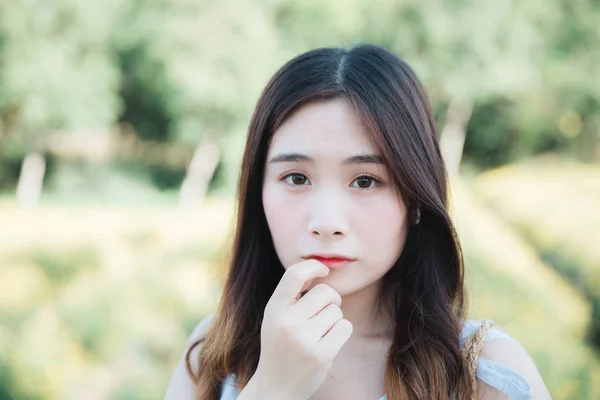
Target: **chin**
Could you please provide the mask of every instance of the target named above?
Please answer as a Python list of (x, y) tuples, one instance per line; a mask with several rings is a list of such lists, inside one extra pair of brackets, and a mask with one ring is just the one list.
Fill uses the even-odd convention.
[(333, 289), (337, 291), (342, 298), (346, 296), (351, 295), (359, 291), (363, 288), (362, 286), (358, 287), (350, 282), (344, 280), (343, 278), (338, 280), (334, 277), (329, 278), (329, 276), (314, 284), (323, 283), (330, 285)]

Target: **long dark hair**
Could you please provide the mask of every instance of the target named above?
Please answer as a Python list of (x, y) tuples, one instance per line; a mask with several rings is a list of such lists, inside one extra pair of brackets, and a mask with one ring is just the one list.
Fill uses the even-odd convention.
[(386, 389), (389, 400), (405, 398), (426, 399), (469, 398), (472, 390), (468, 383), (466, 368), (459, 347), (459, 332), (464, 320), (465, 294), (462, 253), (455, 229), (447, 210), (447, 175), (440, 151), (429, 101), (414, 72), (403, 60), (378, 45), (360, 45), (349, 50), (338, 48), (321, 48), (301, 54), (284, 65), (269, 82), (258, 101), (250, 123), (238, 190), (237, 224), (231, 262), (219, 308), (207, 334), (198, 357), (199, 373), (192, 376), (196, 383), (198, 400), (218, 400), (220, 384), (228, 374), (236, 374), (238, 387), (243, 388), (257, 368), (260, 352), (260, 331), (265, 307), (285, 271), (276, 254), (263, 209), (262, 189), (266, 158), (271, 138), (282, 122), (301, 106), (310, 102), (344, 98), (350, 101), (373, 141), (378, 147), (400, 194), (412, 210), (420, 208), (420, 224), (411, 226), (401, 256), (384, 277), (378, 302), (392, 305), (395, 322), (395, 331), (387, 362)]

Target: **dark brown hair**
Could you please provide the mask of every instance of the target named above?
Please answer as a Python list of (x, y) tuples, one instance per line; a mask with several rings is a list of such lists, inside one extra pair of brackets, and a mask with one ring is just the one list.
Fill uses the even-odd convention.
[(257, 103), (249, 128), (238, 191), (237, 225), (230, 265), (221, 301), (212, 325), (206, 336), (196, 343), (204, 342), (198, 357), (199, 373), (193, 376), (197, 389), (197, 400), (214, 400), (219, 398), (220, 384), (228, 374), (236, 374), (239, 389), (249, 381), (257, 367), (260, 353), (260, 331), (265, 307), (285, 271), (275, 251), (263, 209), (262, 188), (268, 146), (274, 133), (287, 117), (305, 103), (341, 98), (349, 100), (382, 155), (401, 196), (412, 209), (419, 207), (421, 212), (420, 224), (410, 226), (402, 255), (384, 277), (378, 304), (391, 304), (395, 322), (395, 331), (387, 362), (386, 389), (389, 400), (410, 399), (447, 399), (452, 393), (460, 399), (470, 397), (471, 391), (459, 345), (459, 333), (464, 319), (465, 299), (462, 253), (455, 229), (447, 210), (447, 175), (439, 148), (430, 103), (414, 72), (403, 60), (379, 46), (361, 45), (348, 50), (337, 48), (321, 48), (299, 55), (284, 65), (269, 82)]

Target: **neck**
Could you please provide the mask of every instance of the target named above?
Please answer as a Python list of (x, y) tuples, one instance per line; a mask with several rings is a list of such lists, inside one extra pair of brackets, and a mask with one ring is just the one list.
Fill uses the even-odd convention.
[(377, 300), (381, 284), (381, 280), (354, 293), (343, 296), (342, 299), (341, 309), (345, 319), (349, 320), (353, 326), (353, 331), (352, 338), (357, 339), (372, 339), (385, 337), (389, 337), (393, 331), (392, 318), (390, 314), (379, 308)]

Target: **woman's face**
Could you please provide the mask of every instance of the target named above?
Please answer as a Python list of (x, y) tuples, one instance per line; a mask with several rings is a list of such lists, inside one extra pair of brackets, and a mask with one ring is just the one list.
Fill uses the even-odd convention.
[(279, 259), (286, 269), (312, 255), (347, 257), (353, 260), (338, 268), (331, 269), (330, 274), (311, 285), (321, 282), (329, 284), (343, 296), (350, 294), (377, 283), (399, 257), (405, 242), (407, 230), (406, 207), (394, 186), (377, 150), (371, 143), (350, 103), (343, 98), (330, 101), (307, 104), (298, 110), (275, 132), (268, 154), (262, 194), (265, 214)]

